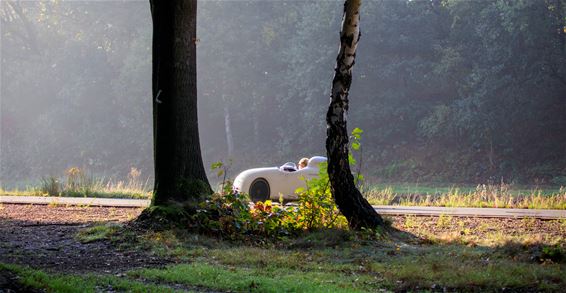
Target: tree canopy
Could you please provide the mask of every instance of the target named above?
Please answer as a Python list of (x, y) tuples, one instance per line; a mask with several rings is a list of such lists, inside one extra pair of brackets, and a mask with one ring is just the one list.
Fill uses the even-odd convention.
[[(351, 96), (350, 126), (364, 128), (363, 157), (366, 177), (384, 181), (443, 181), (476, 183), (491, 180), (564, 184), (566, 179), (566, 95), (565, 0), (486, 1), (434, 0), (430, 1), (366, 1), (362, 14), (363, 29)], [(116, 177), (125, 176), (132, 166), (139, 168), (144, 176), (152, 176), (151, 106), (151, 18), (145, 2), (16, 2), (21, 11), (2, 0), (0, 11), (2, 24), (1, 129), (1, 184), (15, 184), (50, 174), (59, 174), (72, 165), (83, 167), (98, 175)], [(272, 165), (310, 155), (324, 154), (325, 114), (336, 49), (336, 29), (339, 25), (342, 3), (333, 1), (203, 1), (199, 8), (198, 35), (199, 101), (201, 140), (205, 164), (227, 158), (228, 149), (225, 132), (225, 107), (229, 110), (233, 143), (234, 171), (257, 166)]]

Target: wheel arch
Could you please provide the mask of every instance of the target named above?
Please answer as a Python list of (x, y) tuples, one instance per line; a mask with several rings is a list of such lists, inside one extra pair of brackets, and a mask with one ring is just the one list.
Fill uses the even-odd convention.
[(258, 176), (249, 181), (249, 185), (247, 185), (247, 190), (246, 190), (253, 202), (252, 193), (251, 187), (257, 182), (262, 182), (262, 181), (266, 183), (268, 191), (267, 198), (266, 200), (269, 200), (271, 197), (272, 188), (272, 184), (270, 183), (269, 179), (264, 176)]

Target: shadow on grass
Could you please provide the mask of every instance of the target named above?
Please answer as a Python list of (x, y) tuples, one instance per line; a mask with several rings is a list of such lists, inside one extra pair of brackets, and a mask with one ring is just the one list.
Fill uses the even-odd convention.
[[(213, 280), (229, 273), (231, 279), (248, 278), (251, 272), (261, 278), (297, 278), (325, 284), (329, 282), (339, 287), (367, 291), (374, 291), (382, 289), (397, 291), (502, 291), (510, 292), (559, 291), (566, 286), (564, 243), (554, 244), (539, 242), (506, 241), (493, 245), (480, 245), (461, 240), (441, 241), (421, 237), (389, 226), (384, 233), (355, 232), (338, 229), (329, 229), (307, 232), (296, 237), (285, 237), (260, 241), (255, 237), (236, 241), (192, 233), (184, 229), (141, 232), (143, 236), (135, 238), (144, 243), (144, 247), (163, 257), (170, 257), (181, 263), (190, 263), (195, 265), (179, 267), (184, 273), (196, 273), (202, 270), (214, 275)], [(201, 283), (197, 280), (179, 277), (175, 282), (185, 282), (189, 285), (202, 285), (218, 289), (231, 289), (228, 287), (216, 287), (211, 283)], [(165, 278), (160, 270), (134, 273), (137, 277), (152, 278)], [(166, 269), (170, 273), (176, 272), (175, 266), (171, 266)]]

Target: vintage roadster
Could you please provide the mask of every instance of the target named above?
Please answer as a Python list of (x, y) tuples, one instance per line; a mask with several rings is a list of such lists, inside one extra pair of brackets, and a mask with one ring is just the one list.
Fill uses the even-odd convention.
[(293, 201), (299, 197), (295, 194), (295, 190), (300, 187), (306, 188), (306, 180), (317, 177), (319, 173), (319, 164), (327, 161), (326, 157), (318, 156), (314, 156), (308, 160), (307, 167), (300, 169), (292, 162), (286, 163), (279, 167), (255, 168), (244, 171), (235, 178), (233, 186), (235, 192), (248, 193), (253, 202), (264, 201), (270, 199), (276, 201), (282, 200), (287, 201)]

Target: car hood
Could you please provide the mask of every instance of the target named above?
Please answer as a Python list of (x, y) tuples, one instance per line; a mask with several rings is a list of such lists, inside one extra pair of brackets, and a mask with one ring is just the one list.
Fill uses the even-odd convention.
[(265, 167), (263, 168), (255, 168), (246, 170), (242, 172), (236, 177), (234, 181), (239, 181), (239, 179), (242, 180), (247, 177), (251, 175), (259, 174), (259, 173), (263, 174), (273, 172), (278, 172), (280, 168), (276, 167)]

